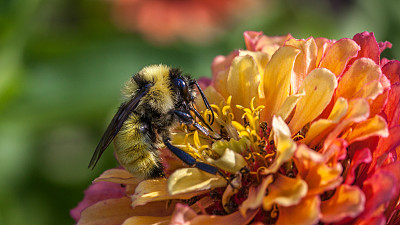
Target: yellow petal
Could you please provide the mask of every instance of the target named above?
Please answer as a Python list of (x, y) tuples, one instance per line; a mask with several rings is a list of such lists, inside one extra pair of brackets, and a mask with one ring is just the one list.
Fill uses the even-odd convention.
[(244, 167), (248, 165), (243, 157), (243, 156), (228, 148), (226, 148), (224, 152), (220, 158), (216, 160), (214, 160), (210, 158), (207, 160), (210, 164), (212, 164), (222, 169), (231, 173), (235, 173), (237, 172)]
[(306, 138), (302, 140), (302, 143), (306, 144), (310, 147), (312, 148), (321, 143), (322, 139), (326, 137), (331, 130), (332, 130), (334, 125), (336, 124), (344, 117), (348, 110), (348, 104), (347, 100), (341, 97), (336, 100), (336, 101), (334, 106), (328, 118), (329, 119), (322, 119), (318, 120), (311, 124), (311, 125), (307, 133)]
[(235, 152), (240, 154), (250, 146), (250, 140), (249, 140), (246, 138), (242, 138), (238, 140), (232, 139), (231, 139), (228, 141), (223, 140), (221, 141), (214, 142), (212, 146), (212, 150), (221, 155), (225, 152), (225, 149), (229, 148)]
[(275, 173), (281, 166), (285, 162), (289, 160), (293, 155), (296, 149), (296, 143), (292, 140), (289, 128), (283, 120), (279, 117), (274, 116), (272, 122), (272, 129), (274, 136), (274, 140), (276, 147), (276, 154), (274, 162), (270, 165), (268, 169), (262, 171), (262, 174), (266, 175), (271, 173)]
[(285, 46), (276, 51), (267, 65), (265, 69), (264, 76), (264, 86), (265, 104), (266, 108), (262, 113), (262, 120), (267, 121), (271, 125), (272, 117), (281, 107), (283, 103), (289, 94), (290, 88), (290, 81), (292, 70), (296, 57), (300, 51), (292, 46)]
[(357, 53), (360, 49), (360, 48), (355, 41), (345, 38), (347, 39), (342, 39), (336, 42), (332, 45), (330, 47), (327, 51), (325, 55), (322, 59), (320, 66), (321, 67), (329, 69), (331, 71), (337, 76), (341, 75), (348, 61), (352, 58), (357, 55)]
[(348, 101), (345, 99), (341, 97), (337, 99), (333, 108), (328, 118), (328, 120), (331, 120), (336, 123), (345, 116), (348, 110)]
[(350, 68), (342, 77), (338, 85), (336, 93), (336, 97), (343, 97), (347, 99), (362, 97), (362, 98), (373, 99), (378, 95), (383, 92), (383, 88), (379, 81), (381, 74), (381, 70), (379, 66), (372, 60), (368, 58), (362, 58), (355, 61)]
[(374, 115), (376, 116), (365, 121), (358, 123), (354, 126), (352, 127), (352, 131), (349, 133), (345, 139), (350, 144), (356, 141), (364, 140), (372, 136), (377, 136), (386, 137), (389, 135), (386, 121), (381, 116), (377, 115)]
[(321, 221), (327, 223), (331, 223), (339, 221), (347, 217), (353, 218), (360, 214), (364, 210), (365, 198), (364, 194), (357, 186), (353, 186), (344, 184), (337, 188), (333, 196), (329, 199), (321, 203), (321, 212), (322, 216)]
[(334, 74), (328, 70), (323, 68), (317, 68), (310, 73), (305, 79), (302, 84), (299, 90), (304, 90), (306, 94), (299, 101), (297, 105), (295, 113), (289, 124), (292, 134), (296, 133), (306, 124), (310, 122), (320, 115), (325, 108), (330, 102), (335, 89), (337, 86), (337, 82), (336, 78)]
[(260, 80), (258, 88), (258, 97), (259, 99), (263, 99), (265, 98), (264, 93), (263, 83), (264, 73), (265, 68), (271, 57), (272, 56), (263, 52), (255, 51), (248, 51), (240, 50), (239, 52), (239, 56), (249, 55), (253, 57), (256, 63), (258, 70), (258, 72), (260, 76)]
[(265, 68), (271, 57), (270, 55), (262, 52), (256, 51), (239, 50), (239, 56), (245, 56), (247, 55), (253, 57), (253, 58), (255, 61), (260, 75), (263, 75), (264, 71)]
[[(247, 55), (245, 56), (241, 56), (235, 57), (232, 63), (228, 77), (226, 85), (228, 94), (232, 96), (232, 105), (240, 105), (246, 108), (250, 108), (250, 102), (253, 97), (256, 97), (256, 103), (258, 103), (258, 88), (260, 80), (260, 76), (258, 72), (258, 68), (252, 56)], [(235, 107), (232, 110), (236, 118), (240, 118), (243, 112)]]
[(264, 200), (268, 185), (273, 181), (273, 179), (272, 175), (268, 175), (270, 176), (265, 177), (262, 182), (258, 187), (250, 187), (248, 197), (242, 204), (239, 208), (239, 212), (240, 211), (242, 215), (246, 215), (247, 210), (252, 209), (256, 209), (261, 206)]
[(98, 182), (105, 181), (115, 183), (124, 184), (137, 185), (140, 181), (135, 178), (127, 171), (123, 169), (109, 169), (104, 172), (97, 178), (92, 182)]
[(242, 174), (239, 172), (238, 171), (235, 175), (235, 177), (232, 181), (231, 179), (230, 185), (228, 185), (223, 194), (221, 199), (223, 208), (224, 208), (225, 212), (230, 213), (231, 213), (231, 208), (228, 207), (228, 205), (230, 198), (234, 195), (239, 192), (239, 191), (242, 186)]
[(305, 95), (305, 94), (304, 90), (303, 92), (293, 95), (288, 96), (285, 100), (283, 104), (276, 114), (278, 116), (279, 116), (284, 120), (286, 120), (293, 110), (300, 98)]
[(153, 224), (162, 225), (166, 225), (170, 224), (171, 216), (163, 217), (145, 216), (135, 216), (127, 219), (122, 225), (155, 225)]
[(183, 193), (207, 190), (218, 187), (223, 187), (227, 185), (227, 181), (222, 177), (215, 175), (207, 173), (196, 168), (183, 168), (175, 171), (168, 179), (168, 192), (173, 195)]
[(320, 211), (319, 207), (320, 205), (320, 201), (319, 196), (310, 196), (303, 199), (299, 204), (288, 207), (279, 207), (279, 217), (276, 224), (279, 225), (302, 225), (317, 224), (319, 217)]
[(317, 53), (317, 46), (314, 39), (310, 38), (306, 40), (299, 40), (294, 38), (287, 41), (284, 45), (290, 45), (295, 47), (301, 51), (297, 57), (294, 66), (291, 81), (291, 94), (297, 93), (301, 83), (308, 74), (316, 67)]
[(300, 202), (302, 198), (306, 196), (307, 192), (307, 186), (306, 182), (299, 177), (295, 178), (290, 178), (285, 176), (278, 173), (275, 180), (273, 184), (268, 187), (268, 195), (264, 197), (263, 202), (263, 206), (264, 210), (269, 211), (274, 203), (276, 203), (280, 206), (288, 207), (289, 206), (296, 205)]
[(203, 194), (209, 190), (193, 192), (187, 192), (173, 195), (168, 192), (167, 187), (167, 179), (161, 178), (162, 179), (145, 180), (140, 183), (135, 190), (135, 193), (131, 196), (132, 202), (132, 207), (134, 207), (147, 204), (149, 202), (166, 200), (177, 199), (189, 199), (195, 196)]

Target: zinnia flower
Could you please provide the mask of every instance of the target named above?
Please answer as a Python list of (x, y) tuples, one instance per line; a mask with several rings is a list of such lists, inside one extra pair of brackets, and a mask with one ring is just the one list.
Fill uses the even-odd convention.
[(178, 39), (182, 39), (189, 42), (204, 43), (209, 41), (226, 28), (226, 26), (235, 21), (241, 16), (246, 15), (253, 14), (255, 10), (262, 8), (263, 1), (257, 0), (221, 0), (217, 1), (211, 0), (204, 0), (200, 1), (194, 0), (187, 0), (183, 1), (175, 0), (113, 0), (114, 5), (113, 16), (116, 22), (121, 28), (131, 31), (136, 31), (144, 35), (148, 39), (154, 42), (161, 43), (168, 43)]
[[(323, 38), (296, 39), (291, 36), (268, 37), (259, 32), (244, 32), (247, 50), (237, 50), (226, 56), (217, 56), (212, 65), (212, 81), (202, 80), (204, 91), (215, 112), (215, 123), (211, 126), (223, 139), (214, 140), (183, 126), (176, 129), (172, 136), (173, 143), (195, 157), (219, 168), (227, 176), (212, 175), (195, 168), (188, 168), (166, 151), (164, 156), (168, 177), (159, 179), (138, 181), (123, 169), (111, 169), (102, 174), (88, 190), (84, 201), (72, 212), (79, 224), (251, 224), (398, 224), (400, 220), (400, 163), (398, 159), (400, 155), (400, 61), (381, 59), (380, 54), (390, 43), (377, 43), (373, 34), (366, 32), (357, 34), (351, 39), (330, 40)], [(94, 191), (92, 186), (101, 184), (110, 186)], [(211, 113), (198, 104), (198, 109), (203, 111), (204, 116)], [(122, 184), (116, 187), (113, 183)]]

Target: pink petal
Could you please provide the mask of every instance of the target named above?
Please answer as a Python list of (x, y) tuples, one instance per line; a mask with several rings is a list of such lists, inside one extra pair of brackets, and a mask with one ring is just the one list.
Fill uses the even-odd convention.
[(198, 79), (198, 83), (202, 90), (205, 90), (210, 84), (211, 86), (212, 80), (210, 78), (206, 77), (202, 77)]
[(257, 51), (256, 49), (256, 45), (259, 40), (263, 35), (263, 32), (249, 31), (245, 31), (244, 34), (244, 38), (247, 50), (253, 51)]
[(70, 211), (71, 217), (77, 221), (80, 219), (81, 213), (83, 210), (92, 205), (100, 201), (108, 199), (117, 198), (123, 197), (125, 194), (125, 188), (121, 187), (121, 185), (116, 183), (104, 182), (98, 182), (91, 185), (90, 186), (86, 191), (85, 189), (85, 194), (84, 198), (75, 208)]
[(390, 42), (386, 41), (384, 42), (379, 42), (378, 44), (380, 52), (381, 53), (387, 48), (392, 48), (392, 44)]

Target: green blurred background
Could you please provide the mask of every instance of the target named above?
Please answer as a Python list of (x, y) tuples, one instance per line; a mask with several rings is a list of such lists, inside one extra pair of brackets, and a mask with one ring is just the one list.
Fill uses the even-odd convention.
[(88, 162), (105, 128), (121, 100), (119, 90), (126, 79), (146, 65), (162, 63), (181, 68), (197, 77), (211, 75), (210, 64), (217, 54), (228, 54), (231, 50), (244, 47), (242, 32), (248, 30), (264, 31), (266, 35), (281, 35), (290, 33), (297, 38), (317, 37), (321, 36), (333, 39), (353, 36), (356, 32), (373, 31), (378, 41), (390, 41), (394, 47), (383, 54), (389, 58), (400, 58), (400, 1), (394, 0), (377, 1), (371, 0), (340, 0), (322, 1), (298, 0), (270, 1), (257, 13), (253, 13), (225, 27), (226, 31), (207, 43), (198, 44), (187, 41), (178, 41), (161, 45), (147, 41), (140, 33), (123, 31), (114, 24), (110, 16), (113, 0), (0, 0), (0, 224), (74, 224), (68, 212), (83, 198), (83, 192), (95, 177), (105, 170), (116, 166), (112, 151), (108, 150), (93, 171), (87, 169)]

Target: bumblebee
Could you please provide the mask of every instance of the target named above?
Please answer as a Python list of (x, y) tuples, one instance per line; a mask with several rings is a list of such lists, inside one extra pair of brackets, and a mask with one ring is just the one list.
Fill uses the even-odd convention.
[[(194, 127), (204, 134), (215, 139), (219, 138), (210, 134), (211, 128), (193, 105), (196, 97), (196, 88), (197, 88), (207, 109), (211, 110), (211, 115), (208, 119), (211, 125), (214, 120), (214, 114), (205, 96), (196, 80), (191, 78), (187, 75), (183, 75), (180, 70), (163, 65), (153, 65), (144, 68), (132, 77), (125, 85), (123, 92), (127, 99), (119, 108), (109, 125), (96, 148), (89, 164), (89, 168), (94, 168), (103, 153), (110, 143), (114, 140), (115, 155), (120, 164), (134, 176), (140, 179), (145, 179), (165, 176), (161, 162), (158, 149), (164, 145), (185, 163), (190, 166), (195, 167), (212, 174), (219, 172), (217, 168), (208, 164), (198, 161), (187, 153), (171, 144), (170, 135), (171, 129), (180, 124), (186, 124)], [(206, 128), (197, 123), (190, 112), (192, 112), (208, 128)]]

